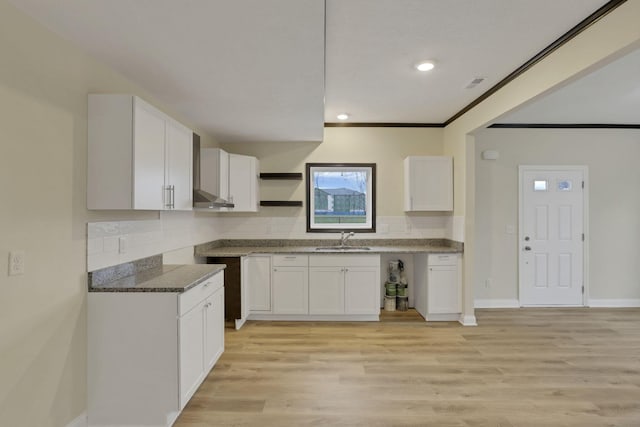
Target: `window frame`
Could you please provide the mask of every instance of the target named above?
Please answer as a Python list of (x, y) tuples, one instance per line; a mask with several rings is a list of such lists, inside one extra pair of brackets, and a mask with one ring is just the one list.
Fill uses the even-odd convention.
[[(306, 163), (305, 166), (306, 173), (305, 177), (306, 193), (306, 218), (307, 232), (322, 233), (350, 232), (361, 233), (376, 233), (376, 163)], [(345, 169), (366, 170), (368, 174), (366, 200), (365, 204), (366, 222), (363, 226), (352, 226), (355, 224), (349, 224), (344, 227), (336, 227), (334, 223), (323, 226), (314, 222), (315, 200), (313, 173), (320, 171), (328, 171), (343, 172)]]

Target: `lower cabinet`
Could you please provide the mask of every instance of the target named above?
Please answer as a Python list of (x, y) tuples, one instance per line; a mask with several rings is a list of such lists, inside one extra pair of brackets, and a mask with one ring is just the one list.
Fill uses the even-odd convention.
[(89, 426), (123, 426), (140, 425), (171, 426), (224, 350), (224, 298), (223, 273), (220, 272), (193, 288), (183, 293), (145, 292), (89, 292), (88, 297), (88, 310), (87, 413)]
[(462, 311), (461, 295), (462, 287), (459, 256), (455, 254), (429, 254), (414, 256), (416, 285), (415, 292), (415, 309), (428, 321), (449, 321), (458, 320)]
[(286, 314), (303, 315), (308, 314), (309, 305), (308, 282), (308, 257), (304, 255), (292, 255), (280, 256), (272, 256), (272, 271), (271, 275), (272, 281), (272, 312), (275, 314)]
[(244, 269), (243, 278), (246, 282), (246, 286), (248, 290), (248, 304), (250, 312), (271, 312), (271, 256), (267, 255), (252, 255), (243, 257)]
[[(380, 274), (379, 257), (361, 256), (310, 256), (309, 283), (309, 314), (316, 314), (379, 315)], [(333, 266), (328, 266), (324, 264), (338, 264)]]
[(270, 281), (266, 281), (264, 271), (268, 264), (267, 256), (256, 256), (248, 270), (252, 273), (248, 275), (251, 303), (250, 319), (263, 320), (378, 320), (380, 309), (380, 255), (275, 255), (270, 256), (271, 268)]

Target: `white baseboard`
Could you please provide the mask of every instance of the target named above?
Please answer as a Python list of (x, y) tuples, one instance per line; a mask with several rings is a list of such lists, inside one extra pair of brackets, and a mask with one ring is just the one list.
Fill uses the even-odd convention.
[(477, 326), (477, 321), (475, 315), (460, 315), (459, 322), (460, 323), (464, 326)]
[(476, 299), (474, 303), (475, 308), (519, 308), (520, 306), (518, 299)]
[(634, 307), (640, 307), (640, 299), (590, 299), (588, 303), (589, 307), (615, 308)]
[(66, 427), (87, 427), (88, 425), (87, 413), (85, 411), (69, 423)]

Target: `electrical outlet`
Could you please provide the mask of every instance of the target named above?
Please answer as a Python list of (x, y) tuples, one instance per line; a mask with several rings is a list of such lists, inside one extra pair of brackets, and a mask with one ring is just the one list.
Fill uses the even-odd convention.
[(21, 250), (10, 251), (9, 258), (9, 270), (8, 272), (9, 276), (20, 275), (25, 274), (25, 251)]
[(119, 254), (125, 254), (128, 248), (128, 240), (126, 236), (121, 236), (123, 237), (119, 237), (118, 244), (118, 250)]

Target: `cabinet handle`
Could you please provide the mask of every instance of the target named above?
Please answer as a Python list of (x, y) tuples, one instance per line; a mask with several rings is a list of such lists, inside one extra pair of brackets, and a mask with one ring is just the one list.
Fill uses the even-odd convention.
[(170, 202), (170, 208), (173, 209), (175, 208), (175, 185), (171, 185), (170, 188), (170, 193), (171, 197)]
[(171, 206), (171, 191), (170, 187), (172, 186), (166, 185), (168, 186), (163, 186), (163, 203), (165, 208), (170, 208)]
[(275, 268), (272, 270), (275, 272), (279, 271)]

